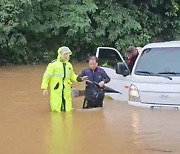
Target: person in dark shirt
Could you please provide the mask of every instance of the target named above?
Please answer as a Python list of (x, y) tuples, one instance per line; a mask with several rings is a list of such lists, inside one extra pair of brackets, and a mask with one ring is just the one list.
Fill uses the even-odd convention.
[(83, 108), (92, 108), (101, 107), (103, 106), (104, 94), (103, 86), (110, 81), (110, 79), (108, 75), (106, 73), (102, 68), (98, 67), (98, 58), (94, 56), (92, 56), (88, 59), (89, 67), (85, 69), (81, 72), (81, 74), (77, 77), (77, 81), (79, 81), (80, 82), (85, 80), (86, 78), (85, 100), (84, 98)]
[(137, 58), (139, 54), (137, 49), (133, 46), (130, 46), (127, 50), (128, 65), (130, 72), (132, 72), (133, 67)]

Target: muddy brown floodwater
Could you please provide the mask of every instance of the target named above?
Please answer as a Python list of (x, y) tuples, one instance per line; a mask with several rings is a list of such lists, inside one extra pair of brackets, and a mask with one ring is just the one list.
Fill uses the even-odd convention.
[[(41, 66), (16, 66), (0, 67), (0, 150), (0, 154), (142, 154), (176, 153), (180, 154), (180, 112), (172, 110), (153, 110), (138, 108), (130, 106), (125, 102), (121, 102), (110, 100), (106, 100), (103, 109), (87, 110), (83, 110), (81, 109), (83, 97), (75, 98), (74, 101), (74, 111), (70, 113), (51, 113), (49, 109), (49, 104), (48, 97), (43, 97), (40, 88), (42, 75), (46, 67), (45, 65)], [(85, 67), (85, 64), (75, 64), (75, 72), (78, 73)], [(84, 83), (78, 84), (77, 83), (72, 86), (78, 88), (84, 88)]]

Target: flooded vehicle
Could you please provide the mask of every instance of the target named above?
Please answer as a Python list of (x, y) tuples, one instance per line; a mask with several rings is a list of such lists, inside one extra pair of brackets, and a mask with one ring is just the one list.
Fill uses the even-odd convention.
[[(172, 41), (170, 42), (154, 43), (148, 44), (143, 48), (137, 59), (133, 68), (132, 72), (130, 73), (126, 63), (122, 56), (116, 49), (107, 47), (99, 47), (96, 54), (99, 58), (102, 63), (101, 65), (105, 70), (111, 78), (111, 82), (107, 85), (110, 87), (120, 91), (124, 94), (122, 96), (118, 94), (109, 95), (117, 100), (128, 101), (130, 105), (141, 107), (154, 108), (166, 108), (179, 109), (180, 107), (180, 63), (179, 59), (180, 55), (180, 41)], [(107, 65), (103, 64), (107, 63)]]

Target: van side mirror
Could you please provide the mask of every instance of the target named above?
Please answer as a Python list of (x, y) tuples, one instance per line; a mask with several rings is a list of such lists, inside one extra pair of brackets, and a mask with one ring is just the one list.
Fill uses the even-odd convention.
[(124, 62), (122, 63), (117, 63), (116, 68), (116, 73), (119, 74), (123, 75), (124, 76), (128, 76), (130, 74), (129, 69), (128, 69), (126, 64)]

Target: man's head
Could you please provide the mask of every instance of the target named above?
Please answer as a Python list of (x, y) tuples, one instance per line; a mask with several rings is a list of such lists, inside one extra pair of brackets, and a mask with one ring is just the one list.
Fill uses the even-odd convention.
[(70, 56), (72, 53), (70, 49), (68, 47), (64, 46), (62, 48), (61, 46), (58, 50), (58, 53), (63, 61), (69, 61), (70, 57)]
[(94, 56), (91, 56), (91, 58), (90, 56), (88, 60), (89, 66), (92, 70), (95, 70), (98, 66), (98, 58)]
[(135, 53), (136, 55), (138, 51), (137, 50), (134, 46), (130, 46), (127, 50), (127, 54), (128, 58), (129, 58), (135, 55)]

